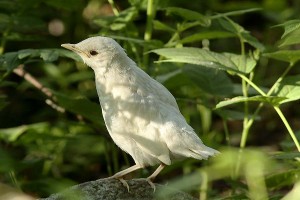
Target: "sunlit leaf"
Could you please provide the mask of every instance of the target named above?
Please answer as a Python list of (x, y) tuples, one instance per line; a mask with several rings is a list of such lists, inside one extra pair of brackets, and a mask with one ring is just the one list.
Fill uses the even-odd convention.
[(276, 25), (284, 28), (284, 33), (282, 36), (280, 41), (279, 42), (279, 47), (295, 44), (296, 44), (300, 43), (300, 20), (291, 20), (279, 25)]
[(277, 105), (285, 99), (286, 99), (285, 97), (269, 96), (270, 97), (264, 96), (258, 96), (246, 97), (238, 96), (240, 97), (235, 97), (231, 99), (222, 101), (220, 102), (216, 105), (216, 109), (227, 106), (232, 105), (237, 103), (246, 102), (257, 102), (268, 103), (272, 105)]
[(281, 50), (274, 52), (270, 53), (266, 53), (262, 55), (273, 59), (274, 59), (283, 61), (288, 62), (292, 65), (296, 63), (296, 62), (300, 60), (300, 50)]
[(185, 48), (168, 48), (158, 49), (151, 51), (167, 58), (167, 60), (163, 60), (158, 62), (178, 62), (199, 65), (211, 68), (226, 70), (230, 71), (244, 74), (249, 73), (253, 70), (257, 62), (252, 58), (240, 55), (233, 54), (229, 53), (218, 53), (210, 51), (205, 49), (195, 48), (183, 47)]
[(280, 82), (275, 89), (274, 94), (275, 95), (279, 97), (283, 97), (286, 99), (284, 99), (279, 103), (281, 104), (293, 101), (299, 100), (300, 98), (300, 75), (296, 75), (294, 76), (290, 76), (286, 77), (281, 81)]

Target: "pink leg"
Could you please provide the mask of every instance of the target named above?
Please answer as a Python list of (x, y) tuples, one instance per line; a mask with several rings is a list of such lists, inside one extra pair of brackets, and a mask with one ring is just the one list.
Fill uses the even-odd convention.
[(155, 193), (156, 188), (153, 182), (152, 182), (160, 172), (164, 169), (165, 165), (166, 164), (160, 164), (160, 166), (155, 170), (153, 174), (152, 174), (146, 179), (147, 181), (153, 189)]
[(108, 178), (114, 178), (120, 180), (125, 187), (126, 187), (128, 191), (129, 193), (129, 186), (127, 182), (123, 179), (123, 175), (124, 176), (138, 169), (142, 168), (142, 166), (136, 164), (136, 165), (130, 167), (117, 173), (110, 177)]

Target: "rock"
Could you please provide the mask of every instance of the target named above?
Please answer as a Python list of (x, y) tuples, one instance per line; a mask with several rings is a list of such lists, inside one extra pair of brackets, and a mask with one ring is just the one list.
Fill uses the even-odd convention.
[(127, 182), (131, 190), (128, 192), (126, 187), (118, 180), (114, 179), (99, 179), (99, 180), (87, 182), (74, 186), (60, 193), (54, 194), (47, 198), (39, 199), (40, 200), (124, 200), (122, 199), (131, 200), (159, 200), (163, 199), (174, 200), (196, 200), (195, 198), (186, 193), (173, 189), (172, 189), (165, 185), (155, 184), (156, 188), (155, 192), (145, 180), (146, 179), (138, 179), (128, 180)]

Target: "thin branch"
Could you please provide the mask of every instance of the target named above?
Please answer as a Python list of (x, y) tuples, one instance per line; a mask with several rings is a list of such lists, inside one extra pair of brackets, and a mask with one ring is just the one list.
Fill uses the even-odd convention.
[(54, 99), (54, 96), (50, 89), (46, 87), (41, 83), (34, 77), (29, 73), (24, 70), (24, 65), (22, 64), (13, 70), (14, 73), (23, 78), (30, 83), (44, 94), (48, 97), (50, 98), (46, 99), (46, 104), (50, 106), (57, 111), (63, 113), (65, 112), (65, 109), (56, 104), (53, 99)]

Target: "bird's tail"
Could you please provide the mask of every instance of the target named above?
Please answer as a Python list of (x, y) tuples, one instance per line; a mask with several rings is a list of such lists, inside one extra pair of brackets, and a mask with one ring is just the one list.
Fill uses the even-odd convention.
[(207, 159), (209, 157), (214, 156), (220, 153), (220, 152), (212, 148), (208, 147), (204, 145), (202, 146), (200, 147), (202, 148), (193, 149), (189, 149), (190, 151), (190, 157), (192, 157), (196, 159), (202, 160), (203, 159)]

